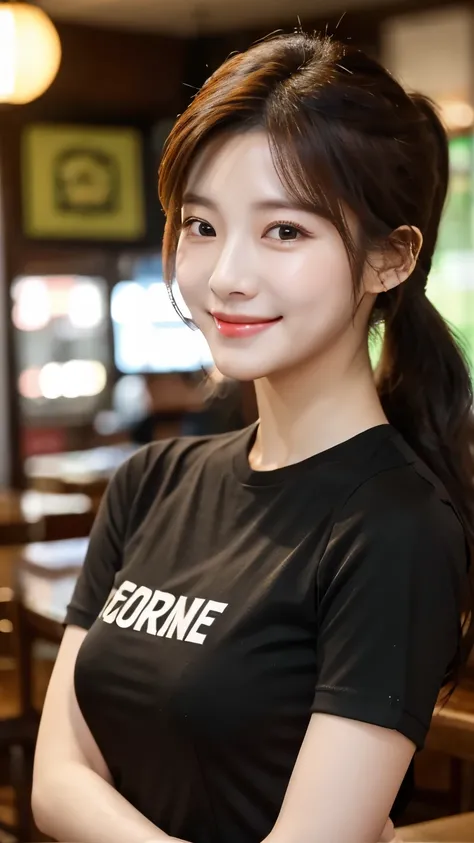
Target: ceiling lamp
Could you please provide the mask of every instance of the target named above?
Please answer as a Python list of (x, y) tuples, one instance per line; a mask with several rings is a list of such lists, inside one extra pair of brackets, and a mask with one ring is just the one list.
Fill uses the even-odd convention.
[(61, 58), (61, 46), (58, 34), (50, 18), (39, 8), (23, 2), (10, 2), (3, 0), (0, 4), (0, 103), (25, 104), (39, 97), (51, 84), (57, 73)]

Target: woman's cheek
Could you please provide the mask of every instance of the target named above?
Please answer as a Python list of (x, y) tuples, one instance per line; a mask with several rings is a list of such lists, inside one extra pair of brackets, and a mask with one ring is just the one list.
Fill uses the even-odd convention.
[(193, 250), (193, 254), (190, 254), (188, 250), (183, 248), (181, 252), (177, 251), (176, 264), (176, 279), (181, 293), (191, 311), (194, 306), (201, 310), (208, 308), (209, 290), (209, 280), (212, 275), (212, 261), (209, 260), (210, 255), (199, 254), (199, 250)]
[(202, 312), (202, 305), (200, 309), (198, 303), (199, 296), (198, 293), (195, 275), (186, 264), (184, 261), (180, 267), (176, 261), (176, 280), (180, 295), (195, 324), (199, 327), (200, 318), (200, 312)]
[(193, 275), (194, 277), (192, 261), (186, 254), (184, 249), (180, 250), (178, 249), (176, 257), (176, 280), (181, 294), (185, 300), (187, 305), (189, 306), (188, 299), (193, 287)]

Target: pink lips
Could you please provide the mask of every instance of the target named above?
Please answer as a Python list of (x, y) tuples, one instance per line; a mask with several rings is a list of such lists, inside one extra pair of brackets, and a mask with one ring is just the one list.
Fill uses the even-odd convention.
[(220, 334), (226, 337), (233, 338), (241, 338), (253, 336), (265, 330), (280, 321), (281, 317), (270, 320), (254, 320), (244, 321), (246, 317), (226, 317), (214, 313), (213, 316), (215, 324)]

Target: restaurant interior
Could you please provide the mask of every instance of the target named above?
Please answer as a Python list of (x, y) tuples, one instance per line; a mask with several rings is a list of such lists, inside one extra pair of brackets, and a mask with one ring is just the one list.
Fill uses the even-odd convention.
[[(256, 406), (252, 386), (225, 383), (215, 371), (205, 339), (179, 318), (162, 279), (161, 248), (164, 218), (157, 196), (157, 170), (164, 141), (174, 121), (215, 67), (227, 56), (277, 29), (323, 29), (380, 57), (404, 81), (436, 99), (450, 133), (452, 186), (427, 294), (462, 337), (474, 370), (474, 223), (474, 3), (397, 0), (302, 0), (292, 4), (279, 0), (79, 0), (42, 0), (22, 3), (0, 0), (0, 280), (0, 717), (0, 843), (46, 841), (34, 825), (30, 807), (32, 758), (43, 700), (62, 634), (65, 610), (85, 556), (89, 532), (108, 481), (124, 459), (148, 441), (186, 433), (204, 434), (240, 428), (256, 420)], [(402, 841), (474, 841), (474, 667), (470, 667), (449, 702), (436, 710), (426, 748), (416, 758), (415, 793), (398, 832)]]

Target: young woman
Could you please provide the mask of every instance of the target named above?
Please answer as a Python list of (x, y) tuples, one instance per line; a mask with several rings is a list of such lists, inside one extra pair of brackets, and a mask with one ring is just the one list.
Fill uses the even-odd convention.
[[(415, 751), (423, 745), (439, 690), (459, 662), (461, 604), (473, 527), (472, 461), (469, 448), (471, 396), (469, 373), (445, 323), (424, 294), (447, 187), (448, 161), (445, 133), (429, 101), (408, 93), (375, 61), (332, 40), (300, 33), (272, 38), (230, 58), (205, 84), (173, 129), (161, 164), (160, 194), (167, 216), (163, 253), (169, 285), (175, 275), (194, 322), (208, 339), (218, 369), (227, 377), (255, 382), (260, 421), (237, 433), (156, 443), (140, 451), (119, 470), (110, 486), (92, 534), (88, 556), (67, 614), (67, 627), (46, 700), (36, 756), (33, 801), (39, 827), (58, 840), (88, 843), (138, 843), (169, 840), (205, 843), (370, 843), (391, 837), (390, 813)], [(375, 379), (369, 358), (368, 336), (374, 325), (384, 326), (383, 352)]]

